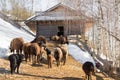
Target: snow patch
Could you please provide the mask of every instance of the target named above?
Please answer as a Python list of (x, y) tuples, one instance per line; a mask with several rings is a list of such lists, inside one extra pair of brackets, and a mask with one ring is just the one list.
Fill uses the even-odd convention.
[(69, 54), (74, 57), (77, 61), (83, 64), (87, 61), (88, 61), (92, 62), (95, 66), (95, 63), (93, 59), (90, 54), (86, 51), (87, 52), (82, 51), (78, 46), (73, 44), (69, 44), (68, 47)]
[(34, 38), (35, 37), (31, 35), (22, 30), (19, 29), (7, 22), (0, 18), (0, 57), (4, 57), (8, 55), (6, 55), (9, 50), (10, 43), (12, 39), (18, 37), (22, 37), (25, 41), (26, 42), (32, 41)]

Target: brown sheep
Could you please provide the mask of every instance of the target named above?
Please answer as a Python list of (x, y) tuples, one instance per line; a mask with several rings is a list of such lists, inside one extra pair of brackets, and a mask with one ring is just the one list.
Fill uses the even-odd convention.
[[(38, 43), (31, 43), (31, 45), (30, 45), (30, 53), (32, 56), (35, 56), (35, 63), (38, 62), (38, 64), (42, 56), (43, 51), (44, 52), (44, 47), (43, 46), (39, 46), (39, 44)], [(33, 58), (33, 57), (32, 58)], [(32, 59), (33, 60), (33, 59)]]
[(52, 68), (53, 56), (51, 51), (47, 48), (45, 48), (46, 53), (47, 55), (48, 67), (48, 68)]
[(92, 80), (92, 74), (96, 73), (95, 72), (95, 68), (92, 62), (87, 61), (87, 62), (84, 63), (82, 67), (82, 68), (86, 75), (86, 80), (87, 78), (88, 76), (88, 80)]
[(25, 61), (27, 62), (28, 57), (30, 62), (31, 60), (30, 47), (31, 43), (27, 42), (28, 43), (24, 43), (23, 46), (23, 50), (25, 57)]
[(62, 59), (63, 63), (64, 66), (66, 63), (67, 58), (68, 54), (68, 51), (67, 46), (64, 45), (59, 48), (62, 50), (63, 55)]
[(59, 66), (63, 56), (61, 49), (58, 47), (57, 47), (54, 52), (54, 56), (56, 60), (57, 64), (57, 66)]
[(48, 64), (48, 68), (52, 68), (53, 57), (50, 53), (49, 55), (47, 55)]
[(22, 49), (24, 42), (23, 38), (15, 38), (11, 41), (10, 46), (10, 51), (13, 52), (16, 50), (16, 51), (18, 54), (20, 50), (20, 53), (22, 53)]
[(67, 44), (65, 43), (69, 44), (68, 38), (65, 36), (60, 36), (59, 40), (58, 41), (61, 45), (63, 44)]
[(52, 37), (51, 35), (50, 40), (54, 41), (58, 41), (59, 40), (59, 36), (55, 35), (53, 36)]
[(32, 41), (31, 42), (31, 43), (35, 43), (36, 42), (37, 43), (42, 41), (45, 45), (46, 43), (46, 38), (43, 36), (39, 36), (37, 37)]

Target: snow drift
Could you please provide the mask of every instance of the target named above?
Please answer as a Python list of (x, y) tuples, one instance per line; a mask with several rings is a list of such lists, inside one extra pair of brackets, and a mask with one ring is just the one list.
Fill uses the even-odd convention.
[(7, 51), (8, 53), (10, 43), (13, 38), (18, 37), (22, 37), (25, 41), (26, 42), (30, 41), (34, 39), (34, 36), (31, 35), (26, 32), (21, 30), (7, 22), (0, 18), (0, 57), (2, 57), (6, 56)]
[(95, 63), (93, 59), (90, 54), (86, 51), (82, 51), (78, 46), (73, 44), (69, 44), (68, 47), (69, 54), (75, 58), (73, 59), (75, 59), (79, 62), (83, 64), (84, 63), (87, 61), (89, 61), (93, 63), (95, 66)]

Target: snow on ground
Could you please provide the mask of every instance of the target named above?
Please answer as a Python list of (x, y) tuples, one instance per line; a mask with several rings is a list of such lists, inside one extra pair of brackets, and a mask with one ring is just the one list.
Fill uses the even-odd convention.
[(93, 59), (89, 53), (81, 50), (77, 45), (73, 44), (69, 44), (68, 47), (69, 54), (74, 57), (77, 61), (83, 64), (84, 63), (87, 61), (89, 61), (93, 63), (95, 66), (95, 63)]
[(5, 52), (6, 54), (8, 52), (10, 43), (12, 39), (18, 37), (22, 37), (25, 41), (26, 42), (31, 41), (35, 38), (33, 36), (15, 27), (9, 23), (0, 18), (0, 57), (2, 57), (6, 56)]

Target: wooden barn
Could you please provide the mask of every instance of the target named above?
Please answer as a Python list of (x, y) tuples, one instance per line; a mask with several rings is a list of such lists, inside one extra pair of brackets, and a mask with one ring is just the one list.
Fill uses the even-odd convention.
[(85, 33), (85, 29), (92, 26), (93, 22), (92, 19), (86, 16), (79, 11), (77, 11), (63, 4), (60, 3), (56, 5), (43, 12), (36, 12), (36, 14), (29, 18), (25, 21), (25, 24), (30, 27), (31, 30), (36, 33), (36, 36), (42, 35), (46, 37), (49, 37), (55, 35), (74, 35), (83, 34)]

